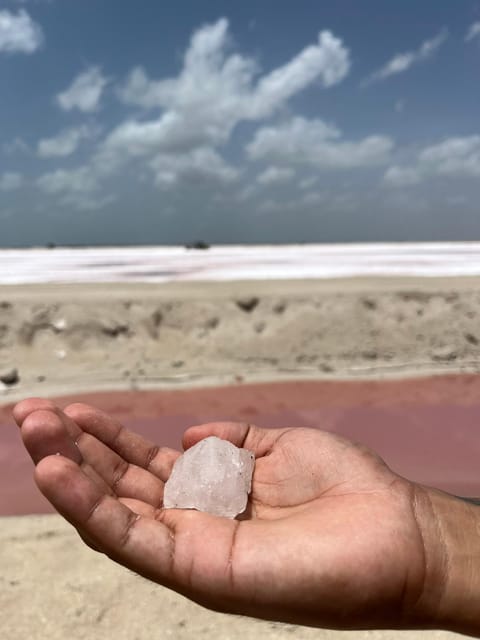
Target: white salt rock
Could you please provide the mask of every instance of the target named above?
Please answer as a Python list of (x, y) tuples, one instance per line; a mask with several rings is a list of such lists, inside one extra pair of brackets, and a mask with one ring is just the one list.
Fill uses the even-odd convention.
[(191, 508), (223, 517), (234, 518), (245, 510), (251, 486), (251, 481), (255, 462), (253, 452), (240, 448), (227, 441), (214, 436), (202, 440), (185, 452), (175, 463), (170, 476), (165, 485), (163, 502), (165, 508)]

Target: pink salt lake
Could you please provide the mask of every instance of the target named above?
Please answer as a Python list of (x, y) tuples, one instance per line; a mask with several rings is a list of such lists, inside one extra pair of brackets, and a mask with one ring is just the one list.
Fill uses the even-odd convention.
[[(462, 496), (480, 496), (480, 375), (452, 375), (397, 381), (349, 381), (287, 382), (263, 384), (240, 384), (230, 387), (169, 391), (138, 391), (83, 394), (55, 399), (61, 407), (73, 401), (87, 402), (107, 411), (125, 424), (158, 444), (180, 448), (181, 435), (188, 426), (204, 422), (224, 420), (246, 421), (265, 427), (297, 426), (324, 429), (364, 443), (378, 452), (395, 471), (408, 478)], [(14, 515), (52, 512), (51, 507), (38, 491), (32, 479), (33, 468), (11, 416), (12, 405), (4, 405), (0, 410), (0, 515)]]

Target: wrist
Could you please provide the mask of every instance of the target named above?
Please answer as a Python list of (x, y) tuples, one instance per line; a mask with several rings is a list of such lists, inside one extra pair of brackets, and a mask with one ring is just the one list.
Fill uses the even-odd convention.
[(422, 591), (417, 603), (415, 614), (423, 618), (422, 622), (427, 626), (480, 636), (480, 507), (445, 493), (417, 485), (415, 506), (417, 520), (422, 537), (425, 557), (425, 573)]

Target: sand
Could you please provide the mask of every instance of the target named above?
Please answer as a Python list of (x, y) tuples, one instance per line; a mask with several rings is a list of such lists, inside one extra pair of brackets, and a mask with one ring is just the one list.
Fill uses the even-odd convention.
[[(10, 382), (0, 387), (0, 403), (9, 403), (29, 395), (56, 396), (106, 390), (186, 389), (196, 386), (287, 380), (383, 379), (413, 375), (475, 373), (479, 372), (480, 336), (480, 280), (475, 278), (449, 279), (388, 279), (329, 281), (262, 282), (156, 285), (0, 286), (0, 376)], [(176, 595), (139, 578), (84, 547), (70, 527), (55, 516), (4, 517), (0, 522), (0, 602), (2, 639), (71, 638), (190, 638), (204, 635), (213, 638), (440, 638), (454, 637), (445, 632), (335, 632), (299, 628), (210, 613)]]
[(130, 389), (186, 386), (263, 380), (373, 377), (457, 371), (477, 372), (480, 368), (480, 333), (477, 322), (480, 315), (480, 280), (476, 278), (450, 279), (403, 279), (380, 278), (339, 281), (311, 281), (217, 283), (183, 283), (156, 285), (0, 286), (0, 378), (17, 369), (19, 383), (0, 388), (0, 403), (30, 394), (45, 395), (104, 389)]
[(163, 640), (168, 637), (177, 640), (189, 640), (201, 638), (229, 640), (284, 640), (294, 638), (300, 640), (410, 640), (420, 638), (424, 640), (446, 640), (457, 636), (442, 631), (419, 632), (377, 631), (343, 632), (313, 629), (215, 613), (209, 611), (166, 589), (145, 580), (85, 547), (72, 528), (57, 516), (32, 516), (28, 518), (3, 519), (0, 531), (0, 580), (1, 634), (3, 640), (114, 640)]

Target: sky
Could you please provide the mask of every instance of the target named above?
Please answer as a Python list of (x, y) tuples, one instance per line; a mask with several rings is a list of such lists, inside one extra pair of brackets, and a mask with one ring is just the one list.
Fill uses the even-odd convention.
[(162, 3), (149, 0), (0, 0), (0, 247), (63, 245), (183, 244), (201, 240), (212, 244), (258, 243), (480, 240), (480, 0), (338, 0), (334, 2), (261, 0), (189, 0)]

